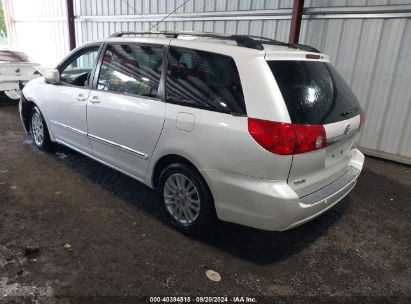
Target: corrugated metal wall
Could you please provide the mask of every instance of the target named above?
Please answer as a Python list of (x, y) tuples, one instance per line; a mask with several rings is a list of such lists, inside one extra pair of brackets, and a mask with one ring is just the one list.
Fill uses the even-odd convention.
[(48, 67), (54, 67), (56, 62), (62, 59), (69, 51), (68, 40), (66, 0), (2, 0), (8, 2), (10, 11), (8, 12), (12, 27), (9, 39), (22, 50), (26, 52), (31, 56), (33, 60), (39, 62)]
[[(310, 44), (330, 55), (332, 61), (354, 90), (367, 114), (366, 127), (358, 144), (370, 153), (411, 163), (411, 109), (411, 0), (306, 0), (300, 38), (302, 43)], [(158, 30), (187, 30), (260, 35), (287, 42), (290, 25), (292, 0), (192, 0), (180, 7), (186, 0), (75, 0), (76, 30), (77, 44), (105, 37), (116, 31), (148, 30), (175, 8), (177, 12), (158, 25)], [(9, 0), (18, 6), (23, 6), (28, 15), (38, 12), (47, 16), (65, 16), (63, 0)], [(42, 37), (41, 43), (57, 49), (54, 58), (60, 57), (62, 50), (67, 51), (67, 37), (66, 28), (62, 29), (62, 23), (52, 24), (47, 21), (42, 25), (37, 25), (47, 36)], [(31, 24), (20, 21), (16, 23), (19, 39), (23, 42), (32, 32)], [(42, 12), (40, 3), (54, 8), (51, 15), (47, 15), (50, 9), (43, 8), (47, 13)], [(31, 9), (27, 10), (27, 2), (37, 2)], [(57, 38), (53, 33), (60, 33)]]
[(387, 153), (411, 157), (411, 19), (402, 18), (394, 19), (360, 19), (310, 20), (305, 22), (303, 41), (316, 47), (330, 55), (333, 62), (349, 84), (360, 101), (367, 114), (367, 120), (365, 129), (362, 133), (359, 144), (363, 147)]

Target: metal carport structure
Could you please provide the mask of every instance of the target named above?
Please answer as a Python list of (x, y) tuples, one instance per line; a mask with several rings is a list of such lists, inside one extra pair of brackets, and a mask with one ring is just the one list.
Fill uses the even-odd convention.
[[(344, 0), (328, 1), (306, 0), (303, 11), (300, 36), (300, 42), (311, 45), (329, 55), (332, 61), (353, 89), (367, 115), (366, 125), (358, 144), (366, 154), (411, 164), (411, 60), (411, 0)], [(104, 37), (118, 31), (137, 31), (148, 30), (174, 10), (177, 11), (158, 25), (158, 30), (187, 31), (201, 31), (265, 36), (283, 41), (289, 41), (293, 1), (283, 0), (192, 0), (182, 5), (185, 0), (101, 0), (73, 0), (76, 45)], [(8, 16), (9, 34), (11, 40), (43, 64), (52, 66), (69, 51), (67, 0), (2, 0)], [(32, 36), (33, 31), (40, 34)]]

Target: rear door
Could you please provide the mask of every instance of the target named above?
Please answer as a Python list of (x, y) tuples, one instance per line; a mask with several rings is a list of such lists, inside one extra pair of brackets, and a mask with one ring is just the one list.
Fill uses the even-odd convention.
[(92, 145), (93, 154), (100, 159), (122, 171), (139, 179), (144, 179), (148, 166), (149, 161), (159, 137), (163, 126), (164, 120), (165, 103), (161, 99), (159, 93), (163, 64), (163, 58), (164, 46), (134, 43), (116, 43), (108, 45), (102, 57), (101, 65), (96, 82), (88, 100), (87, 112), (88, 135)]
[(326, 132), (327, 144), (326, 148), (294, 155), (288, 181), (289, 185), (294, 189), (299, 196), (303, 196), (313, 192), (327, 185), (347, 171), (351, 156), (351, 151), (360, 127), (360, 115), (361, 109), (355, 96), (344, 80), (329, 63), (315, 60), (302, 61), (297, 60), (267, 61), (270, 67), (281, 91), (293, 124), (315, 125), (323, 125)]

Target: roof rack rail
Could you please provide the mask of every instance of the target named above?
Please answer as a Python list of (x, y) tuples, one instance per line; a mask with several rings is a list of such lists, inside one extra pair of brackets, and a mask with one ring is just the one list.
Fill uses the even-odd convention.
[(275, 40), (270, 38), (257, 36), (243, 35), (232, 35), (212, 33), (198, 32), (185, 32), (163, 31), (145, 31), (139, 32), (128, 31), (124, 32), (118, 32), (111, 35), (110, 37), (121, 37), (127, 35), (161, 35), (168, 36), (174, 38), (181, 36), (193, 36), (213, 38), (221, 39), (226, 40), (232, 40), (236, 42), (238, 46), (240, 46), (260, 50), (264, 50), (263, 44), (283, 46), (313, 52), (320, 53), (320, 51), (308, 45), (302, 44), (291, 44)]
[(144, 32), (118, 32), (111, 35), (110, 37), (121, 37), (127, 35), (160, 35), (169, 36), (173, 38), (177, 38), (179, 36), (193, 36), (214, 38), (228, 40), (234, 40), (237, 44), (239, 46), (260, 50), (264, 49), (261, 43), (247, 36), (243, 35), (231, 35), (211, 33), (195, 32), (182, 32), (160, 31), (156, 32), (146, 31), (148, 32), (142, 31)]
[(275, 45), (282, 46), (286, 46), (292, 48), (299, 49), (303, 50), (317, 53), (321, 53), (320, 51), (313, 47), (309, 45), (303, 44), (292, 44), (280, 41), (265, 37), (257, 36), (247, 36), (253, 39), (257, 40), (262, 44)]

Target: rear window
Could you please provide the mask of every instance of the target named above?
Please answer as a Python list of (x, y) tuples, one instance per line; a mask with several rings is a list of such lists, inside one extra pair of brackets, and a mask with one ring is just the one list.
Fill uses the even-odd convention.
[(19, 52), (5, 51), (0, 51), (0, 63), (3, 62), (29, 62), (29, 59), (27, 55), (23, 53)]
[(304, 61), (268, 61), (268, 64), (277, 82), (286, 104), (292, 123), (301, 124), (327, 124), (336, 122), (354, 117), (360, 113), (360, 107), (357, 99), (349, 87), (344, 80), (334, 68), (330, 64), (322, 62)]

